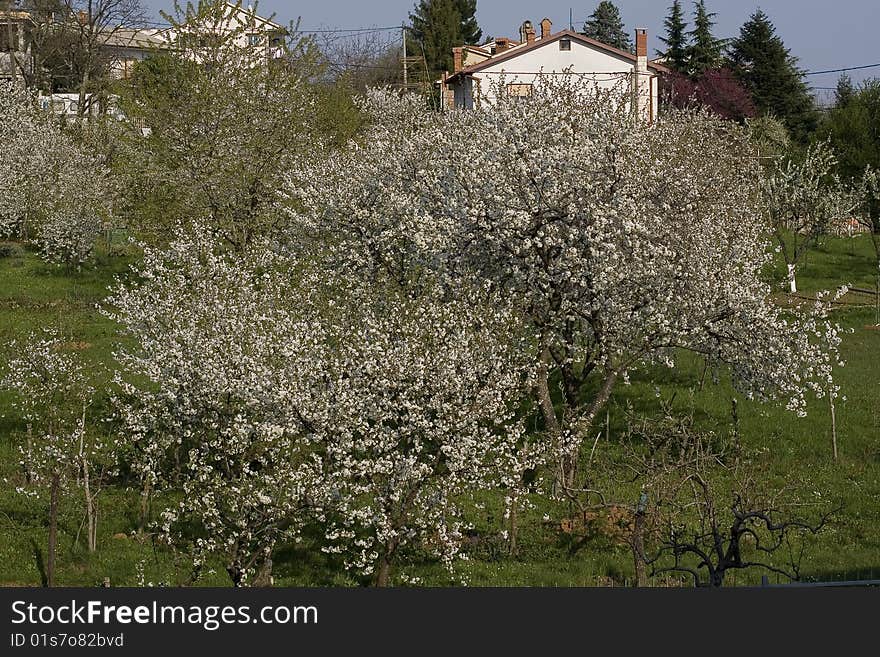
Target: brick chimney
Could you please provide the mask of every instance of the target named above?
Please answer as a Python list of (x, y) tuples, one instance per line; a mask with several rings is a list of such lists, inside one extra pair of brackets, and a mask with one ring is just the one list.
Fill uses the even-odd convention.
[(636, 29), (636, 54), (637, 58), (647, 58), (648, 54), (648, 34), (646, 29)]
[(453, 50), (453, 74), (457, 73), (461, 71), (463, 67), (463, 47), (454, 47)]
[(520, 29), (520, 39), (521, 43), (525, 43), (530, 44), (534, 43), (536, 38), (536, 34), (532, 22), (528, 20), (525, 20)]
[(504, 37), (497, 37), (495, 40), (495, 54), (499, 54), (505, 52), (510, 47), (510, 42), (508, 38)]
[(648, 37), (647, 30), (639, 28), (636, 32), (636, 59), (633, 71), (632, 87), (633, 101), (633, 112), (636, 120), (642, 122), (652, 122), (653, 98), (652, 82), (648, 66), (648, 47), (647, 43)]
[(541, 34), (541, 39), (545, 39), (550, 37), (552, 28), (552, 23), (549, 18), (545, 18), (540, 22)]

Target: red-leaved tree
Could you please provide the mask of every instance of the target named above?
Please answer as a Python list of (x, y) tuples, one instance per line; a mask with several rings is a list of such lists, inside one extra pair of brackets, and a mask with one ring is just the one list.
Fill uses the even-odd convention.
[(666, 102), (675, 107), (682, 109), (699, 105), (707, 107), (723, 118), (741, 122), (758, 114), (757, 109), (750, 94), (729, 69), (714, 69), (707, 71), (696, 79), (677, 73), (671, 73), (664, 80), (664, 95)]

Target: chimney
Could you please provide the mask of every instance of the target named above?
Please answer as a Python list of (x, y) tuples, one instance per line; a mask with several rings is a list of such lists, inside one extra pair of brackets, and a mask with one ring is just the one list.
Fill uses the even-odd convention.
[(648, 54), (648, 47), (647, 43), (648, 35), (646, 29), (636, 29), (636, 54), (637, 58), (647, 58)]
[(541, 39), (545, 39), (550, 37), (551, 33), (552, 26), (552, 22), (548, 18), (544, 18), (540, 23), (541, 31)]
[(500, 54), (508, 50), (510, 44), (508, 38), (504, 37), (497, 37), (495, 40), (495, 54)]
[(454, 47), (453, 50), (453, 74), (457, 73), (462, 70), (463, 66), (463, 47)]
[(637, 122), (651, 122), (653, 111), (653, 86), (648, 67), (648, 50), (647, 41), (648, 37), (647, 29), (636, 29), (636, 59), (633, 71), (632, 87), (633, 101), (633, 113)]
[(520, 39), (521, 43), (525, 43), (530, 44), (534, 43), (536, 35), (533, 25), (530, 20), (526, 20), (522, 25), (520, 29)]

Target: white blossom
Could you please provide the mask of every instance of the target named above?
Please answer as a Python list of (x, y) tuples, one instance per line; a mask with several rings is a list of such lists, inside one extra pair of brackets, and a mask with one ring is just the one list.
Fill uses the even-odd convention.
[[(531, 97), (471, 110), (434, 114), (388, 92), (373, 92), (365, 106), (372, 118), (372, 130), (357, 148), (290, 175), (285, 193), (302, 240), (322, 238), (328, 266), (417, 289), (431, 278), (452, 290), (482, 289), (511, 300), (521, 323), (532, 330), (531, 357), (539, 367), (537, 390), (548, 428), (569, 458), (589, 433), (587, 429), (619, 380), (652, 363), (674, 367), (682, 350), (696, 352), (712, 363), (728, 366), (743, 392), (761, 398), (785, 397), (791, 409), (803, 412), (807, 389), (825, 390), (835, 356), (838, 330), (819, 315), (792, 315), (775, 305), (761, 276), (769, 257), (761, 194), (761, 175), (743, 128), (701, 112), (668, 112), (654, 125), (635, 124), (614, 90), (591, 89), (562, 75), (536, 86)], [(551, 399), (550, 380), (560, 381), (561, 397)]]
[(77, 267), (88, 258), (109, 214), (111, 192), (107, 170), (101, 163), (55, 125), (50, 114), (38, 108), (32, 95), (6, 83), (0, 83), (0, 141), (4, 146), (4, 156), (0, 162), (0, 238), (13, 236), (34, 242), (48, 261)]

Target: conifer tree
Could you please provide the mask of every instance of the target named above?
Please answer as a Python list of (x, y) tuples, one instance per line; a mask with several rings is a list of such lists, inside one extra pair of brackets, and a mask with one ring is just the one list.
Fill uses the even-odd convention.
[(618, 8), (614, 3), (607, 0), (602, 0), (583, 26), (583, 32), (586, 36), (624, 51), (632, 51), (632, 43), (629, 35), (625, 27)]
[(722, 62), (722, 52), (725, 44), (724, 40), (715, 38), (712, 31), (715, 24), (713, 20), (717, 14), (708, 11), (705, 5), (705, 0), (699, 0), (695, 3), (694, 20), (694, 30), (689, 33), (691, 44), (688, 50), (688, 72), (693, 75), (698, 76), (706, 71), (719, 68)]
[(464, 44), (478, 44), (482, 38), (482, 31), (479, 27), (476, 17), (477, 4), (476, 0), (456, 0), (456, 3), (460, 18), (461, 28), (461, 36)]
[(814, 102), (809, 93), (796, 60), (785, 46), (767, 15), (758, 9), (742, 27), (738, 38), (732, 41), (730, 51), (730, 63), (735, 73), (751, 93), (760, 113), (776, 116), (786, 125), (795, 140), (805, 143), (818, 124)]
[(453, 71), (452, 49), (458, 46), (477, 43), (483, 35), (476, 21), (476, 0), (420, 0), (410, 15), (412, 26), (411, 35), (412, 51), (418, 53), (423, 49), (428, 69), (433, 72)]
[(669, 13), (664, 22), (666, 36), (659, 39), (666, 45), (665, 50), (658, 50), (656, 55), (666, 58), (666, 65), (677, 72), (686, 73), (688, 64), (688, 47), (686, 30), (687, 26), (680, 0), (674, 0), (673, 4), (669, 9)]
[(845, 108), (852, 100), (856, 94), (856, 91), (850, 76), (845, 73), (839, 77), (835, 92), (835, 105), (837, 109)]

